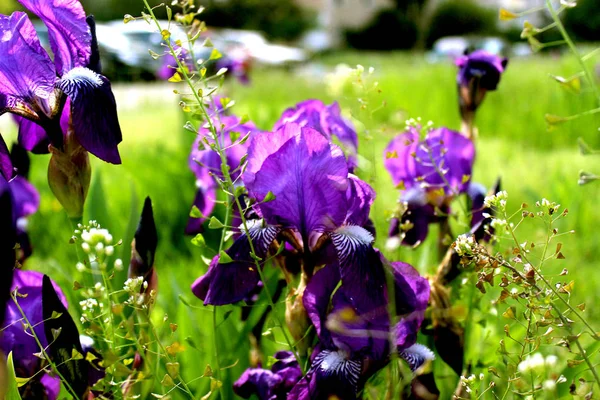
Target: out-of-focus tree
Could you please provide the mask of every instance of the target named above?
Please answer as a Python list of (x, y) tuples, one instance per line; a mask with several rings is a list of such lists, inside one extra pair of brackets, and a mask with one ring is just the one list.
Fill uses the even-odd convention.
[(350, 47), (358, 49), (375, 50), (388, 50), (409, 49), (415, 46), (417, 39), (417, 27), (414, 21), (408, 18), (403, 12), (393, 9), (387, 9), (379, 12), (367, 26), (366, 28), (355, 30), (349, 30), (345, 32), (346, 41)]
[(574, 8), (568, 10), (564, 18), (564, 23), (568, 31), (572, 33), (575, 38), (580, 41), (600, 41), (600, 5), (598, 0), (579, 0)]
[(262, 31), (271, 39), (293, 40), (300, 36), (303, 32), (311, 26), (311, 17), (292, 0), (207, 0), (202, 2), (206, 9), (201, 16), (209, 26), (224, 27)]
[(471, 0), (449, 0), (439, 5), (432, 16), (426, 43), (428, 47), (432, 46), (435, 41), (441, 37), (474, 34), (497, 34), (497, 11), (492, 9), (483, 7)]

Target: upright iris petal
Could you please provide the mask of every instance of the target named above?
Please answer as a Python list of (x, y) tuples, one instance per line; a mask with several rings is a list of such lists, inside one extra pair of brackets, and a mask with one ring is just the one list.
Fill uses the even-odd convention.
[[(250, 195), (261, 201), (270, 191), (275, 194), (275, 200), (259, 205), (267, 223), (287, 227), (296, 227), (301, 234), (306, 242), (311, 232), (334, 229), (344, 221), (346, 210), (346, 192), (348, 185), (347, 179), (348, 171), (343, 154), (339, 148), (333, 145), (317, 131), (311, 128), (303, 128), (296, 124), (287, 124), (273, 135), (263, 134), (254, 138), (249, 150), (249, 162), (247, 174), (244, 179)], [(264, 158), (257, 171), (255, 161), (260, 158)], [(271, 140), (272, 136), (284, 138), (283, 140)]]
[(414, 128), (396, 137), (390, 142), (385, 150), (385, 166), (391, 176), (394, 184), (401, 189), (399, 201), (407, 203), (407, 209), (401, 219), (393, 218), (389, 236), (395, 237), (400, 234), (400, 225), (411, 223), (401, 242), (407, 245), (416, 245), (423, 241), (427, 235), (429, 223), (440, 222), (450, 211), (449, 204), (454, 197), (467, 191), (470, 182), (475, 154), (475, 149), (471, 140), (458, 133), (445, 128), (440, 128), (428, 132), (424, 140), (420, 139), (418, 131)]
[(294, 107), (287, 109), (276, 123), (273, 129), (276, 130), (288, 123), (296, 123), (302, 126), (310, 127), (323, 134), (330, 142), (335, 136), (347, 152), (349, 169), (353, 170), (357, 164), (358, 137), (353, 127), (342, 117), (340, 108), (338, 103), (336, 102), (328, 106), (319, 100), (307, 100), (299, 103)]

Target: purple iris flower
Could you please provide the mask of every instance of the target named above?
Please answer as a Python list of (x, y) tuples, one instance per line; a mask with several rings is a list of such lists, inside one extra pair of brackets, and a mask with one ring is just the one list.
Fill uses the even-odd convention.
[[(216, 179), (223, 179), (220, 156), (209, 146), (215, 142), (208, 127), (202, 126), (193, 145), (189, 160), (189, 166), (196, 176), (197, 193), (193, 203), (204, 216), (208, 216), (213, 212), (216, 200), (218, 185)], [(213, 122), (218, 132), (219, 144), (224, 150), (230, 170), (231, 177), (236, 184), (240, 183), (240, 162), (247, 152), (253, 136), (261, 131), (251, 122), (242, 123), (238, 117), (221, 115), (218, 108), (219, 102), (214, 100), (210, 109), (215, 109), (217, 114), (213, 117)], [(202, 225), (206, 218), (189, 218), (185, 233), (190, 234), (195, 234), (202, 231)], [(251, 136), (243, 143), (237, 143), (248, 134)], [(232, 136), (239, 134), (239, 139), (232, 141)]]
[(339, 104), (335, 102), (328, 106), (321, 101), (312, 99), (301, 102), (294, 107), (287, 109), (276, 123), (273, 129), (276, 130), (285, 124), (291, 122), (310, 127), (318, 131), (331, 141), (335, 136), (347, 154), (348, 160), (348, 168), (352, 171), (357, 165), (358, 137), (356, 132), (349, 121), (345, 120), (342, 116)]
[(391, 327), (385, 303), (382, 308), (371, 310), (371, 315), (361, 314), (352, 303), (352, 297), (356, 289), (343, 284), (336, 290), (340, 280), (339, 271), (332, 265), (328, 265), (316, 273), (314, 278), (308, 285), (304, 293), (304, 305), (317, 332), (319, 343), (313, 352), (311, 367), (304, 378), (294, 388), (287, 399), (327, 399), (333, 397), (344, 399), (356, 399), (357, 395), (368, 378), (387, 364), (390, 358), (390, 352), (395, 351), (405, 360), (414, 372), (426, 361), (433, 358), (433, 353), (425, 347), (416, 343), (417, 333), (422, 322), (429, 298), (429, 282), (409, 265), (404, 263), (389, 263), (378, 254), (380, 264), (384, 263), (392, 272), (395, 282), (395, 303), (397, 312), (402, 317), (395, 327)]
[(259, 400), (284, 400), (289, 392), (302, 377), (302, 371), (292, 352), (288, 351), (279, 351), (273, 356), (277, 361), (273, 363), (270, 370), (261, 368), (248, 368), (234, 384), (233, 388), (235, 393), (242, 398), (249, 398), (253, 395), (257, 395)]
[(482, 50), (478, 50), (458, 58), (455, 63), (459, 68), (457, 79), (460, 111), (462, 120), (465, 125), (469, 135), (473, 135), (473, 122), (476, 110), (483, 101), (487, 91), (492, 91), (496, 89), (502, 74), (505, 70), (509, 60)]
[[(157, 79), (166, 80), (172, 78), (178, 67), (178, 64), (173, 56), (170, 52), (166, 52), (163, 57), (161, 67), (157, 70), (156, 75)], [(178, 58), (180, 62), (187, 67), (189, 71), (193, 71), (194, 69), (193, 61), (191, 59), (188, 55), (188, 51), (184, 48), (180, 46), (175, 45), (174, 47), (178, 54)]]
[[(42, 360), (34, 354), (39, 353), (40, 349), (34, 338), (25, 329), (22, 314), (11, 299), (6, 306), (6, 317), (3, 325), (3, 333), (0, 339), (0, 347), (5, 354), (13, 353), (13, 357), (16, 375), (20, 377), (30, 377), (37, 373), (42, 367)], [(43, 274), (33, 271), (26, 271), (15, 269), (10, 291), (18, 290), (21, 296), (17, 297), (18, 303), (32, 326), (43, 347), (48, 346), (48, 340), (46, 336), (43, 321), (42, 296)], [(60, 379), (44, 373), (39, 375), (41, 379), (33, 379), (24, 390), (31, 394), (23, 398), (40, 398), (57, 399), (60, 388)], [(63, 305), (67, 306), (66, 298), (56, 283), (51, 282)]]
[[(393, 183), (400, 188), (400, 202), (407, 203), (407, 210), (401, 217), (392, 219), (389, 237), (401, 239), (402, 244), (413, 246), (420, 244), (427, 236), (430, 223), (441, 222), (450, 212), (449, 205), (453, 198), (467, 191), (469, 187), (475, 154), (475, 148), (471, 140), (460, 134), (446, 128), (439, 128), (428, 132), (424, 140), (420, 139), (419, 132), (414, 128), (392, 139), (385, 150), (385, 166), (392, 178)], [(409, 227), (401, 238), (401, 225)]]
[(26, 230), (27, 224), (27, 217), (36, 212), (39, 207), (40, 199), (39, 193), (36, 189), (27, 179), (29, 167), (29, 161), (27, 153), (15, 143), (10, 154), (10, 158), (7, 162), (9, 170), (15, 169), (16, 174), (12, 180), (8, 181), (0, 174), (0, 193), (6, 192), (10, 196), (13, 223), (16, 230), (16, 243), (18, 244), (17, 259), (20, 263), (24, 262), (26, 258), (30, 256), (32, 251), (28, 235)]
[(227, 68), (227, 74), (236, 78), (241, 84), (247, 85), (250, 83), (249, 72), (251, 64), (248, 58), (233, 57), (229, 56), (226, 56), (219, 59), (216, 64), (216, 69), (219, 70), (222, 68)]
[(121, 162), (117, 146), (122, 138), (117, 116), (115, 100), (109, 81), (100, 74), (93, 20), (86, 21), (85, 13), (79, 1), (50, 0), (20, 0), (21, 4), (41, 19), (48, 28), (49, 39), (53, 54), (53, 61), (42, 47), (32, 24), (24, 12), (15, 12), (9, 16), (0, 15), (0, 114), (9, 112), (21, 117), (19, 137), (22, 145), (28, 150), (42, 151), (48, 141), (55, 149), (72, 151), (75, 142), (104, 161), (117, 164)]
[[(254, 136), (248, 151), (248, 162), (243, 181), (250, 196), (258, 201), (258, 210), (263, 218), (249, 222), (249, 234), (254, 244), (257, 256), (264, 260), (276, 238), (288, 242), (301, 256), (301, 268), (306, 279), (310, 280), (316, 267), (332, 260), (338, 261), (342, 281), (357, 288), (354, 299), (358, 307), (369, 307), (371, 303), (381, 303), (385, 278), (382, 271), (377, 275), (373, 272), (367, 262), (372, 255), (373, 236), (363, 227), (368, 221), (368, 214), (375, 195), (370, 186), (348, 172), (347, 162), (340, 148), (330, 143), (326, 137), (314, 129), (291, 123), (283, 126), (275, 133), (260, 133)], [(228, 263), (219, 263), (219, 256), (214, 258), (207, 273), (196, 281), (192, 287), (193, 292), (207, 304), (228, 304), (243, 300), (256, 286), (260, 276), (251, 257), (248, 240), (243, 233), (226, 252), (234, 262)], [(262, 202), (271, 191), (276, 198), (268, 202)]]

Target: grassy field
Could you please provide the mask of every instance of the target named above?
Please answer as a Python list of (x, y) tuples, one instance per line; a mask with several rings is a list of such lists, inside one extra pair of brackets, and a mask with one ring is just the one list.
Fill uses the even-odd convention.
[[(92, 192), (97, 194), (100, 186), (106, 199), (106, 210), (91, 216), (111, 229), (116, 238), (125, 236), (132, 217), (136, 220), (145, 195), (152, 197), (159, 233), (159, 247), (156, 258), (160, 291), (155, 317), (166, 342), (177, 340), (189, 347), (182, 355), (183, 374), (188, 382), (201, 375), (206, 364), (216, 367), (214, 340), (218, 341), (219, 360), (222, 372), (226, 397), (230, 398), (230, 385), (248, 364), (248, 346), (236, 312), (219, 325), (215, 335), (212, 326), (212, 308), (205, 307), (190, 294), (189, 286), (206, 268), (200, 257), (200, 252), (183, 233), (194, 191), (194, 179), (187, 166), (187, 158), (194, 135), (181, 129), (185, 121), (177, 106), (177, 98), (165, 84), (158, 84), (145, 87), (116, 85), (124, 142), (120, 145), (123, 166), (112, 166), (93, 160), (94, 179)], [(563, 237), (563, 249), (566, 259), (549, 264), (549, 273), (567, 268), (575, 282), (574, 303), (596, 304), (600, 299), (595, 280), (600, 277), (600, 249), (597, 245), (597, 228), (600, 224), (596, 201), (600, 195), (600, 185), (577, 186), (577, 176), (581, 169), (600, 172), (600, 159), (578, 154), (576, 139), (582, 136), (593, 147), (600, 147), (599, 118), (580, 119), (551, 132), (546, 131), (544, 113), (571, 115), (594, 107), (588, 95), (575, 96), (561, 89), (547, 74), (570, 76), (577, 72), (575, 64), (563, 58), (512, 59), (497, 92), (489, 94), (477, 117), (479, 132), (474, 180), (489, 186), (501, 175), (503, 189), (508, 190), (511, 210), (525, 202), (532, 204), (544, 197), (562, 204), (571, 213), (559, 226), (560, 231), (574, 229), (576, 234)], [(374, 140), (361, 142), (362, 149), (377, 156), (374, 167), (357, 171), (359, 175), (371, 181), (378, 195), (372, 214), (379, 234), (378, 243), (382, 248), (387, 230), (386, 212), (394, 206), (397, 194), (383, 166), (383, 149), (389, 140), (401, 131), (405, 118), (418, 117), (455, 129), (459, 127), (454, 66), (450, 64), (426, 64), (421, 57), (404, 54), (367, 54), (350, 53), (325, 57), (318, 68), (308, 69), (301, 74), (277, 70), (253, 71), (251, 87), (244, 87), (232, 82), (224, 89), (237, 103), (233, 110), (237, 115), (247, 114), (261, 128), (269, 130), (284, 109), (306, 98), (340, 101), (343, 108), (355, 104), (356, 99), (332, 98), (321, 79), (313, 77), (340, 62), (373, 66), (386, 106), (374, 115)], [(77, 260), (74, 248), (68, 242), (71, 235), (69, 221), (49, 190), (45, 176), (48, 156), (35, 156), (32, 165), (32, 180), (42, 195), (41, 209), (28, 222), (35, 254), (25, 266), (47, 272), (66, 288), (72, 286), (74, 266)], [(387, 254), (390, 258), (411, 262), (424, 274), (435, 270), (436, 258), (433, 240), (416, 250), (403, 249), (395, 254)], [(475, 339), (489, 345), (489, 350), (470, 353), (483, 362), (493, 362), (498, 336)], [(543, 233), (542, 227), (530, 224), (520, 228), (523, 240), (537, 241)], [(209, 379), (203, 377), (192, 384), (201, 395), (208, 391)], [(180, 327), (173, 335), (163, 321), (165, 314)], [(596, 322), (600, 316), (600, 310), (589, 306), (588, 319)], [(71, 309), (75, 310), (76, 294), (71, 293)], [(231, 308), (219, 309), (218, 320)], [(219, 233), (208, 231), (209, 243)], [(446, 386), (451, 388), (456, 377), (450, 377)], [(3, 134), (14, 135), (14, 129), (9, 129)], [(484, 301), (492, 301), (494, 296), (485, 296)], [(94, 195), (89, 205), (101, 197)]]

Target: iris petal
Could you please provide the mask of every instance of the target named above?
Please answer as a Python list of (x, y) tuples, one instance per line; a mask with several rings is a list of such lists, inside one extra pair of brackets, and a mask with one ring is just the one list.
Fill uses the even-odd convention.
[(35, 14), (47, 25), (50, 44), (54, 55), (54, 61), (59, 77), (73, 68), (87, 66), (91, 53), (91, 46), (92, 38), (83, 7), (79, 0), (18, 0), (21, 4)]
[(88, 151), (104, 161), (120, 165), (121, 161), (117, 146), (122, 140), (122, 136), (117, 114), (116, 103), (109, 81), (103, 76), (98, 74), (87, 68), (77, 67), (69, 72), (61, 78), (57, 85), (71, 99), (71, 113), (74, 132), (79, 143)]
[(0, 174), (7, 180), (13, 179), (14, 174), (14, 170), (10, 156), (10, 153), (4, 139), (0, 135)]
[[(226, 252), (233, 261), (229, 263), (219, 263), (219, 255), (214, 257), (206, 274), (197, 279), (192, 285), (192, 292), (206, 304), (219, 305), (229, 304), (244, 300), (255, 288), (259, 281), (259, 275), (255, 263), (250, 256), (250, 246), (246, 234), (241, 234)], [(262, 259), (266, 257), (270, 245), (275, 239), (280, 229), (270, 226), (264, 227), (260, 226), (261, 221), (257, 221), (249, 229), (256, 255)]]
[(415, 344), (410, 347), (399, 352), (400, 357), (404, 359), (408, 364), (410, 368), (413, 372), (419, 369), (425, 362), (429, 360), (433, 360), (435, 357), (434, 353), (428, 348), (426, 346), (419, 344)]

